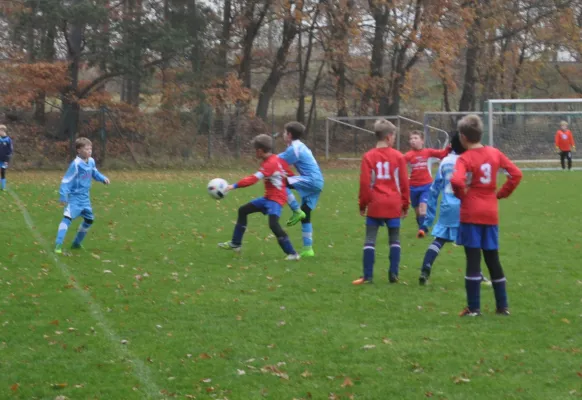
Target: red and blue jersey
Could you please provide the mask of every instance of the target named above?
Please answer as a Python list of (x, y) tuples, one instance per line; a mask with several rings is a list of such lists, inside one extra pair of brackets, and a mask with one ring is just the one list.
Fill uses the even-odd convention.
[(441, 150), (425, 148), (418, 150), (411, 150), (404, 154), (406, 161), (411, 167), (411, 171), (409, 181), (411, 187), (424, 186), (432, 183), (433, 180), (431, 175), (430, 166), (428, 162), (429, 158), (436, 158), (441, 159), (448, 155), (451, 150), (449, 146), (445, 149)]
[(250, 186), (258, 182), (259, 180), (264, 179), (265, 189), (265, 193), (264, 197), (281, 205), (284, 205), (287, 201), (287, 195), (286, 188), (287, 184), (286, 177), (295, 175), (290, 169), (288, 164), (277, 156), (273, 154), (264, 160), (263, 161), (259, 170), (254, 174), (242, 179), (233, 186), (236, 188), (240, 188)]

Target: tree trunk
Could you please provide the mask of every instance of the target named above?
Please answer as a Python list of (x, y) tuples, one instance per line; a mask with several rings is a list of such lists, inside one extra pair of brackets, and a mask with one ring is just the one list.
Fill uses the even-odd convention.
[(274, 94), (279, 83), (285, 71), (287, 58), (291, 46), (297, 34), (297, 25), (293, 15), (288, 15), (284, 22), (283, 28), (282, 41), (280, 46), (277, 51), (269, 76), (261, 88), (258, 99), (258, 102), (256, 110), (256, 115), (266, 121), (269, 106), (271, 99)]
[(228, 71), (228, 53), (231, 30), (231, 13), (232, 7), (231, 0), (224, 0), (223, 16), (222, 27), (222, 31), (220, 41), (218, 60), (218, 64), (220, 75), (226, 76)]
[(476, 72), (481, 42), (480, 37), (482, 35), (481, 28), (481, 18), (479, 14), (479, 10), (476, 10), (476, 15), (469, 31), (468, 36), (467, 48), (465, 58), (466, 61), (462, 93), (459, 103), (459, 111), (461, 112), (472, 111), (475, 106), (476, 86), (477, 76)]
[(296, 120), (304, 124), (305, 122), (305, 95), (307, 78), (309, 73), (309, 67), (313, 48), (314, 32), (316, 23), (321, 9), (317, 7), (312, 17), (312, 22), (309, 29), (308, 43), (305, 56), (305, 60), (302, 60), (303, 49), (302, 36), (302, 30), (299, 31), (298, 50), (299, 81), (299, 91), (298, 106), (296, 114)]

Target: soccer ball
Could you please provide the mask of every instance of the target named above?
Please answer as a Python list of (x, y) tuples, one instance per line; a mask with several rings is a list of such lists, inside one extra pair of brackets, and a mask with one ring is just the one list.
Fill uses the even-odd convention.
[(211, 180), (208, 184), (207, 188), (209, 195), (213, 198), (218, 200), (223, 199), (226, 195), (226, 189), (228, 185), (227, 181), (220, 178), (216, 178)]

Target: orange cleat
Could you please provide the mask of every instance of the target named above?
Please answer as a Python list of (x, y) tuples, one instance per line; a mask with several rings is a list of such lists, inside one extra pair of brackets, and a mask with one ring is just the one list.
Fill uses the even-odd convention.
[(352, 282), (353, 285), (372, 284), (372, 280), (368, 280), (363, 278), (364, 277), (361, 277), (353, 281)]
[(425, 237), (426, 235), (425, 231), (421, 229), (419, 230), (418, 231), (416, 237), (419, 239), (421, 239)]

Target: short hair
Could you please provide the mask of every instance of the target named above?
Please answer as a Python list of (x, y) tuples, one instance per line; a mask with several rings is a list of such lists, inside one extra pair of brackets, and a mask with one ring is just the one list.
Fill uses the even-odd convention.
[[(562, 120), (560, 123), (560, 126), (566, 125), (567, 126), (569, 125), (567, 121)], [(1, 129), (1, 125), (0, 127)]]
[(78, 150), (86, 146), (92, 146), (92, 142), (87, 138), (83, 137), (78, 137), (75, 142), (75, 146), (76, 150)]
[(299, 122), (295, 121), (292, 121), (287, 123), (284, 128), (286, 132), (290, 133), (293, 140), (297, 140), (301, 138), (305, 133), (305, 126)]
[(458, 131), (454, 132), (452, 132), (451, 140), (450, 141), (451, 147), (454, 152), (459, 155), (463, 153), (465, 149), (462, 145), (460, 139), (460, 135)]
[(384, 140), (390, 135), (396, 133), (396, 126), (389, 121), (385, 119), (377, 119), (374, 125), (374, 130), (377, 140)]
[(473, 143), (479, 143), (481, 140), (483, 132), (483, 123), (479, 116), (474, 114), (463, 117), (458, 123), (458, 129), (459, 133), (465, 136), (468, 142)]
[(271, 153), (273, 146), (273, 141), (271, 136), (266, 134), (260, 134), (255, 137), (252, 142), (254, 148), (256, 149), (260, 149), (267, 153)]
[(7, 126), (2, 124), (1, 126), (0, 124), (0, 130), (5, 130), (3, 131), (7, 130)]
[(409, 132), (409, 137), (413, 135), (415, 135), (419, 136), (423, 141), (424, 139), (424, 133), (422, 131), (416, 130), (412, 130), (414, 131)]

